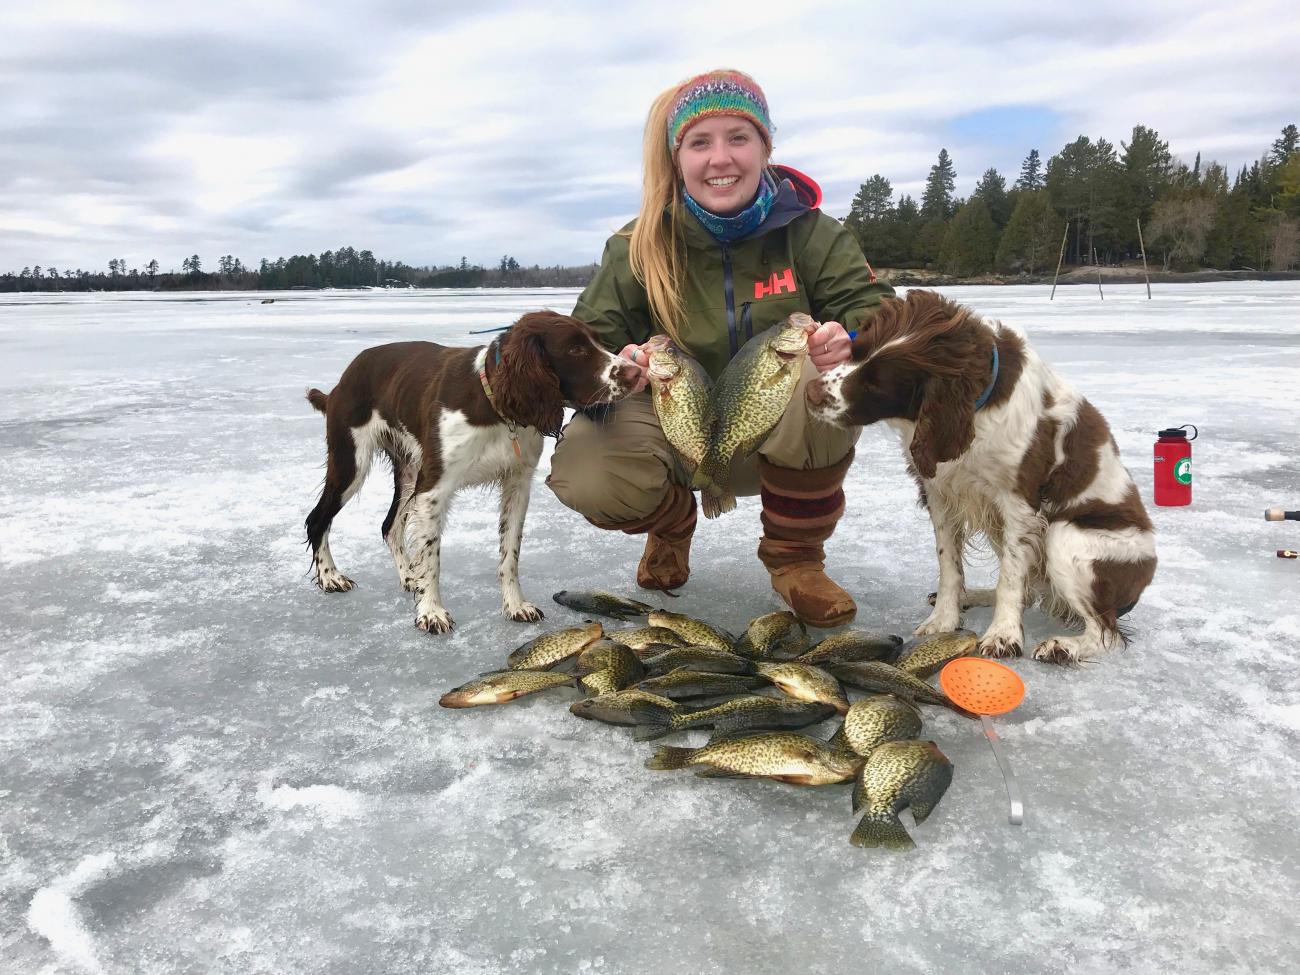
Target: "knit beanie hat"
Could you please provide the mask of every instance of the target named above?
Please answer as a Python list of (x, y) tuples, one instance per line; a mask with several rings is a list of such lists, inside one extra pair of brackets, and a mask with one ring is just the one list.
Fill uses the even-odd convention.
[(694, 123), (713, 116), (735, 116), (743, 118), (756, 125), (770, 152), (774, 128), (769, 118), (767, 101), (762, 90), (754, 80), (741, 72), (729, 70), (717, 70), (702, 74), (684, 83), (679, 89), (669, 117), (667, 136), (670, 150), (676, 153), (685, 132)]

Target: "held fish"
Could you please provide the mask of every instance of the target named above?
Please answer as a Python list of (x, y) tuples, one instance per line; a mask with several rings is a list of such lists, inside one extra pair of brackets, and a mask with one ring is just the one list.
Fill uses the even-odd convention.
[(701, 508), (706, 517), (713, 518), (735, 507), (735, 496), (730, 483), (732, 464), (758, 448), (785, 412), (799, 379), (808, 349), (808, 337), (815, 322), (805, 314), (795, 313), (779, 324), (751, 339), (727, 365), (714, 387), (710, 403), (710, 435), (708, 449), (694, 476), (694, 486), (701, 490)]
[(757, 659), (782, 660), (792, 659), (805, 651), (808, 645), (807, 626), (791, 611), (767, 613), (750, 621), (745, 633), (735, 645), (735, 652)]
[(799, 729), (825, 720), (835, 713), (835, 709), (827, 704), (751, 695), (744, 695), (711, 707), (667, 713), (646, 712), (632, 735), (638, 740), (652, 740), (674, 732), (711, 727), (717, 736), (758, 729)]
[(703, 646), (718, 650), (731, 652), (736, 639), (726, 631), (688, 616), (663, 610), (656, 610), (648, 615), (648, 623), (653, 627), (661, 627), (674, 631), (683, 642), (681, 645)]
[(834, 753), (821, 741), (791, 731), (749, 733), (714, 739), (701, 748), (682, 748), (661, 745), (646, 763), (647, 768), (658, 770), (679, 769), (691, 766), (702, 766), (696, 774), (705, 777), (744, 777), (769, 778), (788, 783), (808, 786), (829, 784), (851, 780), (856, 770), (856, 763)]
[(559, 604), (580, 612), (604, 616), (621, 621), (626, 621), (646, 616), (654, 607), (648, 604), (601, 590), (575, 591), (564, 590), (554, 594), (552, 599)]
[(887, 741), (914, 739), (922, 732), (922, 720), (915, 706), (891, 694), (879, 694), (863, 698), (853, 703), (846, 714), (842, 730), (845, 744), (861, 757), (869, 757), (876, 748)]
[(554, 673), (549, 671), (509, 670), (483, 675), (442, 695), (438, 703), (445, 708), (461, 709), (483, 705), (504, 703), (520, 697), (559, 686), (572, 685), (576, 679), (573, 675)]
[(755, 665), (756, 673), (770, 681), (785, 694), (798, 700), (819, 702), (829, 704), (840, 714), (847, 714), (850, 706), (840, 682), (831, 674), (819, 668), (792, 661), (773, 663), (760, 662)]
[(853, 795), (854, 811), (865, 810), (865, 814), (849, 840), (855, 846), (871, 848), (882, 847), (899, 850), (912, 849), (916, 845), (897, 816), (900, 810), (909, 806), (916, 824), (923, 823), (944, 795), (952, 779), (954, 767), (933, 741), (888, 741), (875, 749), (858, 774)]
[(535, 670), (548, 669), (565, 660), (578, 654), (586, 647), (602, 636), (603, 629), (600, 623), (589, 623), (543, 634), (516, 649), (508, 657), (509, 670)]
[(706, 372), (695, 360), (670, 343), (650, 351), (648, 375), (653, 407), (666, 438), (680, 459), (687, 474), (693, 474), (707, 451), (709, 439), (709, 406), (711, 382)]
[(901, 670), (921, 678), (929, 677), (937, 673), (951, 660), (976, 653), (978, 638), (975, 633), (968, 630), (957, 630), (928, 637), (909, 648), (904, 649), (895, 665)]
[(896, 635), (855, 630), (849, 630), (825, 638), (797, 658), (802, 662), (824, 667), (832, 663), (847, 663), (872, 660), (889, 660), (896, 654), (903, 643), (902, 638)]

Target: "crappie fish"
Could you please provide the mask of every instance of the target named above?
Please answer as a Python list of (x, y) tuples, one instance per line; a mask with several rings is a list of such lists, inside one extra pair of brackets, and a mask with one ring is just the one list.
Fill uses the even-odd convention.
[(765, 683), (763, 678), (749, 675), (706, 673), (678, 670), (659, 677), (651, 678), (638, 683), (638, 689), (674, 699), (734, 694), (750, 690)]
[(903, 644), (903, 639), (896, 635), (856, 630), (850, 630), (827, 637), (796, 658), (801, 662), (823, 667), (831, 663), (846, 663), (870, 660), (890, 660)]
[(670, 343), (651, 350), (649, 357), (648, 380), (651, 387), (653, 408), (666, 438), (680, 459), (687, 474), (693, 474), (707, 451), (709, 439), (709, 399), (712, 385), (707, 373), (695, 360)]
[(607, 617), (622, 621), (626, 621), (646, 616), (654, 607), (648, 604), (601, 590), (567, 591), (554, 593), (553, 600), (559, 604), (578, 611)]
[(876, 693), (892, 694), (910, 702), (919, 702), (944, 706), (965, 713), (941, 691), (918, 678), (881, 661), (863, 661), (854, 663), (829, 665), (826, 669), (846, 684)]
[(548, 669), (580, 652), (590, 644), (601, 637), (604, 631), (600, 623), (588, 623), (543, 634), (519, 647), (508, 656), (509, 670), (537, 670)]
[[(611, 631), (607, 634), (609, 638), (630, 647), (641, 655), (650, 647), (660, 648), (665, 647), (669, 648), (685, 646), (690, 643), (672, 630), (660, 625), (650, 625), (628, 630)], [(662, 652), (659, 648), (653, 652)]]
[(976, 653), (979, 638), (970, 630), (958, 630), (929, 636), (911, 648), (905, 648), (895, 665), (901, 670), (921, 678), (929, 677), (937, 673), (951, 660)]
[(831, 705), (839, 714), (846, 714), (849, 709), (849, 703), (840, 682), (831, 674), (819, 668), (792, 661), (770, 663), (760, 662), (755, 665), (756, 673), (770, 681), (785, 694), (798, 700), (820, 702)]
[(584, 675), (580, 681), (581, 686), (593, 694), (600, 694), (621, 690), (645, 678), (645, 669), (636, 653), (628, 647), (606, 638), (602, 638), (585, 648), (577, 657), (576, 666), (578, 673)]
[(646, 706), (653, 706), (673, 714), (682, 709), (681, 705), (668, 698), (634, 689), (628, 689), (612, 693), (607, 693), (575, 702), (570, 705), (570, 712), (576, 716), (613, 725), (632, 726), (641, 723), (638, 717)]
[(673, 713), (646, 711), (632, 735), (638, 740), (652, 740), (674, 732), (711, 726), (717, 736), (758, 729), (798, 729), (823, 721), (836, 712), (830, 704), (782, 699), (753, 695), (744, 695), (714, 706), (689, 710), (683, 709)]
[(914, 848), (915, 844), (897, 816), (903, 807), (910, 807), (915, 823), (922, 823), (944, 795), (952, 779), (953, 766), (933, 741), (908, 740), (885, 742), (875, 749), (858, 774), (853, 795), (854, 812), (865, 809), (865, 814), (852, 834), (850, 842), (859, 847), (884, 847), (901, 850)]
[(701, 492), (701, 507), (706, 517), (713, 518), (735, 507), (735, 497), (730, 485), (731, 467), (736, 459), (746, 457), (757, 449), (785, 412), (799, 379), (807, 352), (810, 327), (816, 323), (806, 314), (795, 313), (779, 324), (752, 338), (727, 365), (715, 384), (710, 403), (710, 437), (707, 451), (695, 473), (693, 483)]
[(753, 619), (749, 622), (746, 632), (735, 645), (735, 652), (752, 658), (781, 660), (795, 658), (808, 647), (807, 626), (791, 611), (770, 613)]
[(731, 652), (736, 639), (724, 630), (688, 616), (663, 610), (656, 610), (648, 615), (648, 621), (652, 627), (662, 627), (673, 631), (684, 641), (681, 645), (703, 646)]
[(852, 704), (848, 710), (842, 728), (845, 743), (857, 754), (868, 758), (876, 748), (887, 741), (915, 739), (922, 730), (921, 718), (915, 706), (891, 694), (879, 694), (860, 699)]
[(754, 662), (736, 654), (707, 647), (689, 646), (668, 650), (642, 659), (648, 675), (660, 675), (679, 669), (691, 670), (696, 672), (750, 674), (754, 673)]
[(508, 670), (483, 675), (442, 695), (438, 703), (443, 707), (459, 709), (483, 705), (504, 703), (523, 696), (558, 686), (573, 685), (576, 678), (572, 675), (555, 673), (542, 670)]
[(646, 763), (647, 768), (658, 770), (703, 766), (696, 774), (705, 777), (762, 777), (799, 785), (822, 785), (846, 781), (854, 776), (857, 764), (833, 752), (821, 741), (789, 731), (744, 733), (715, 739), (701, 748), (682, 748), (661, 745)]

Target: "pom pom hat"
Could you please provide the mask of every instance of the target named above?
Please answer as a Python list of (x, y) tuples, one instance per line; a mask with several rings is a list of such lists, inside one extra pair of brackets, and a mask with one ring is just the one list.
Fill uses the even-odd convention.
[(716, 70), (698, 76), (687, 81), (679, 88), (669, 116), (667, 137), (670, 150), (675, 153), (679, 149), (686, 130), (694, 123), (713, 116), (737, 116), (750, 121), (759, 131), (770, 153), (774, 128), (770, 121), (767, 101), (762, 90), (754, 80), (741, 72), (729, 70)]

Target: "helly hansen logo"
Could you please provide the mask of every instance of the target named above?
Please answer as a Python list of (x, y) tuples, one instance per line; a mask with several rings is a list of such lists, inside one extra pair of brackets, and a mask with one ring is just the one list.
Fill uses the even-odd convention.
[(782, 271), (771, 274), (766, 283), (756, 280), (754, 287), (754, 300), (760, 300), (766, 297), (787, 293), (794, 293), (798, 291), (792, 267), (788, 267)]

